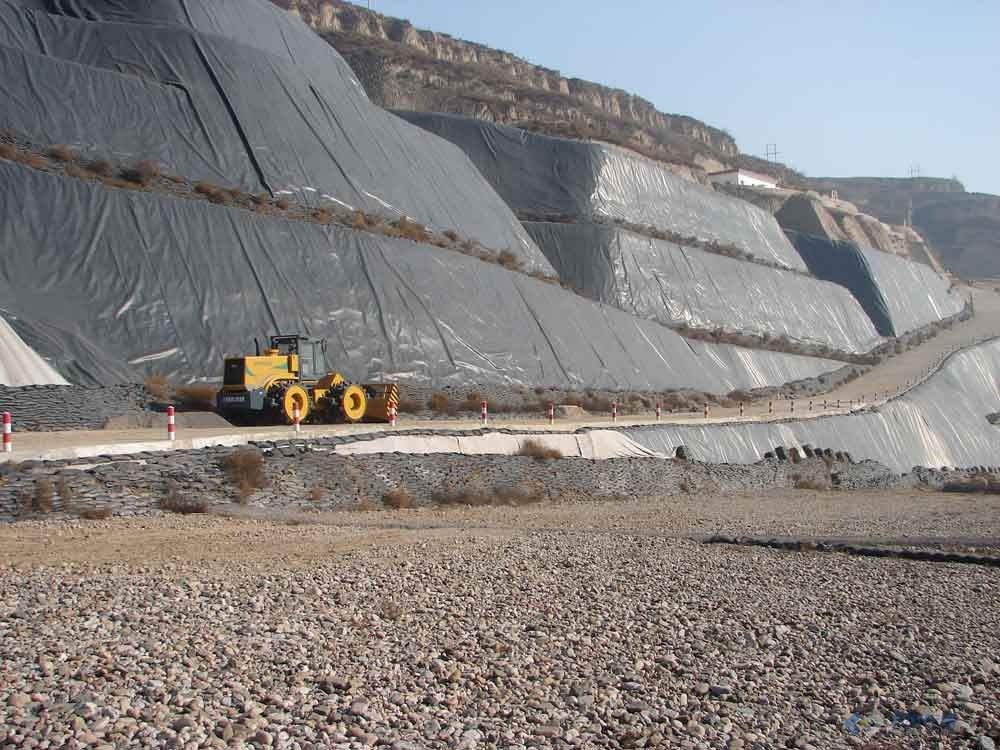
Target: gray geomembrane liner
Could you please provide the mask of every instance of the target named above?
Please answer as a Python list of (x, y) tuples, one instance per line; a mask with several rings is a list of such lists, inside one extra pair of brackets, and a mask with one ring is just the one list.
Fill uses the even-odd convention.
[(605, 225), (525, 222), (526, 228), (562, 278), (584, 293), (637, 316), (669, 324), (681, 324), (697, 328), (785, 336), (798, 341), (825, 345), (842, 352), (863, 353), (872, 350), (883, 340), (855, 297), (845, 287), (803, 275), (668, 242)]
[(927, 265), (870, 248), (862, 248), (852, 243), (790, 231), (786, 232), (815, 276), (843, 285), (851, 291), (869, 315), (881, 334), (888, 337), (897, 336), (954, 315), (962, 310), (966, 299), (951, 288), (950, 282)]
[(805, 264), (780, 228), (774, 216), (748, 203), (675, 175), (663, 165), (627, 150), (605, 144), (545, 136), (460, 116), (399, 111), (401, 117), (455, 143), (466, 152), (493, 187), (520, 216), (545, 220), (554, 219), (584, 222), (619, 219), (705, 240), (734, 245), (755, 257), (790, 269), (805, 270)]
[(512, 213), (459, 148), (374, 106), (343, 59), (302, 21), (263, 0), (159, 0), (141, 3), (77, 0), (52, 3), (0, 0), (0, 129), (10, 129), (43, 146), (66, 143), (85, 156), (117, 160), (158, 160), (168, 173), (256, 193), (267, 190), (315, 205), (338, 205), (396, 218), (404, 214), (441, 231), (453, 229), (496, 250), (508, 248), (520, 256), (530, 270), (552, 271)]
[[(72, 380), (83, 383), (109, 383), (152, 372), (183, 377), (217, 376), (223, 355), (247, 351), (254, 336), (293, 331), (329, 338), (331, 361), (352, 378), (440, 384), (489, 383), (625, 389), (695, 388), (719, 393), (813, 377), (840, 368), (835, 361), (687, 341), (659, 323), (642, 320), (550, 284), (456, 252), (347, 229), (259, 216), (254, 212), (136, 191), (114, 190), (0, 161), (0, 183), (17, 189), (0, 191), (0, 295), (20, 336)], [(58, 220), (53, 222), (51, 206), (59, 206)]]
[(671, 453), (679, 445), (687, 446), (693, 459), (710, 462), (753, 463), (776, 446), (799, 446), (810, 444), (815, 447), (849, 451), (855, 460), (870, 459), (878, 461), (898, 472), (908, 472), (913, 466), (951, 467), (995, 466), (1000, 460), (1000, 429), (987, 421), (986, 415), (995, 411), (1000, 403), (1000, 340), (995, 340), (953, 355), (937, 374), (905, 395), (877, 409), (844, 416), (834, 416), (800, 422), (695, 426), (668, 425), (624, 429), (630, 437), (651, 450)]

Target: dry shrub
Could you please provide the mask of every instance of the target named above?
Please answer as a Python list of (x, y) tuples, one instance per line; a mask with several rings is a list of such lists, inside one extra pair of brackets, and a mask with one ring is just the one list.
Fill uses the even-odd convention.
[(417, 242), (427, 242), (430, 236), (425, 226), (404, 216), (394, 223), (401, 237)]
[(287, 198), (281, 198), (275, 201), (275, 205), (278, 209), (283, 210), (288, 210), (291, 204)]
[(420, 401), (413, 399), (401, 399), (398, 405), (398, 413), (407, 413), (412, 414), (417, 413), (423, 410), (424, 406)]
[(267, 205), (270, 201), (270, 196), (264, 192), (259, 194), (251, 195), (250, 198), (251, 202), (259, 206)]
[(401, 485), (400, 486), (388, 491), (383, 495), (382, 500), (385, 506), (394, 509), (409, 509), (415, 506), (414, 499), (405, 486)]
[(450, 229), (443, 232), (444, 236), (451, 241), (455, 242), (459, 240), (459, 234), (454, 230)]
[(182, 494), (179, 487), (175, 481), (168, 481), (165, 494), (160, 500), (158, 504), (160, 509), (167, 512), (186, 515), (193, 514), (202, 514), (207, 511), (208, 505), (205, 500), (197, 500), (186, 497)]
[(220, 188), (212, 183), (204, 181), (195, 182), (194, 188), (195, 192), (205, 196), (210, 197), (220, 192)]
[(145, 186), (161, 175), (161, 170), (159, 166), (156, 162), (145, 160), (147, 161), (141, 161), (130, 167), (122, 169), (120, 174), (123, 179), (129, 182)]
[(48, 166), (48, 161), (43, 157), (37, 154), (31, 153), (23, 153), (19, 152), (16, 156), (17, 161), (29, 167), (36, 169), (42, 169)]
[(583, 400), (581, 404), (582, 408), (587, 411), (593, 413), (603, 413), (610, 412), (612, 407), (612, 402), (608, 398), (601, 396), (588, 395)]
[(237, 200), (241, 199), (244, 195), (243, 191), (238, 187), (231, 187), (223, 189), (233, 200)]
[(443, 393), (437, 392), (432, 395), (428, 401), (428, 408), (438, 414), (446, 414), (451, 412), (451, 405), (448, 396)]
[(102, 177), (109, 177), (113, 175), (114, 171), (113, 165), (108, 160), (95, 160), (87, 163), (87, 169), (96, 174)]
[(32, 500), (32, 510), (37, 513), (51, 513), (53, 509), (53, 500), (54, 492), (52, 482), (46, 478), (39, 478), (35, 480), (34, 492)]
[(152, 375), (147, 377), (144, 383), (145, 388), (154, 401), (163, 403), (172, 399), (174, 391), (173, 387), (167, 377), (162, 375)]
[(522, 456), (531, 457), (538, 461), (554, 460), (563, 458), (562, 452), (555, 448), (548, 447), (539, 441), (534, 439), (527, 439), (522, 444), (517, 455)]
[(523, 260), (516, 255), (515, 253), (508, 249), (503, 249), (496, 257), (496, 262), (505, 268), (512, 271), (521, 271), (523, 267)]
[(325, 208), (317, 208), (312, 211), (312, 217), (315, 222), (327, 224), (332, 221), (332, 214), (330, 210)]
[(0, 143), (0, 159), (11, 160), (15, 160), (18, 154), (16, 147), (11, 144), (5, 143)]
[(458, 408), (459, 411), (477, 411), (481, 408), (482, 397), (479, 392), (469, 392), (461, 403)]
[(216, 403), (217, 388), (209, 384), (200, 384), (196, 383), (177, 387), (175, 392), (178, 401), (186, 407), (194, 410), (207, 411), (215, 411)]
[(57, 483), (57, 491), (60, 501), (61, 507), (64, 512), (68, 511), (73, 505), (76, 499), (76, 493), (64, 476), (60, 476)]
[(79, 517), (86, 520), (105, 520), (109, 518), (113, 515), (112, 509), (107, 506), (89, 506), (80, 509), (78, 512)]
[(236, 486), (241, 502), (245, 503), (255, 491), (265, 486), (266, 480), (264, 473), (264, 461), (262, 453), (256, 448), (247, 447), (238, 449), (224, 459), (223, 466), (231, 482)]
[(96, 177), (96, 175), (85, 168), (81, 167), (76, 164), (70, 163), (65, 166), (64, 172), (67, 176), (80, 179), (92, 179)]
[(323, 501), (325, 494), (323, 489), (319, 486), (315, 486), (310, 489), (308, 497), (311, 503), (318, 504)]
[(46, 152), (49, 157), (56, 160), (64, 162), (69, 162), (76, 161), (78, 156), (70, 147), (61, 144), (50, 147)]
[(443, 506), (457, 506), (462, 505), (474, 507), (495, 506), (502, 506), (519, 507), (540, 502), (544, 499), (543, 493), (536, 487), (520, 487), (499, 486), (489, 490), (476, 486), (471, 486), (437, 492), (432, 495), (432, 500), (435, 504)]

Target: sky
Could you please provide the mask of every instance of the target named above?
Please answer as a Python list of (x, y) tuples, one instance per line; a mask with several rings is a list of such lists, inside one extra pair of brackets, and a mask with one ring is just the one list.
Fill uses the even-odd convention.
[(665, 112), (689, 115), (731, 132), (744, 152), (764, 157), (768, 144), (775, 144), (781, 161), (811, 176), (909, 176), (913, 169), (923, 176), (958, 177), (970, 191), (1000, 194), (1000, 0), (843, 0), (701, 1), (639, 0), (620, 2), (585, 0), (372, 0), (373, 10), (411, 20), (415, 25), (507, 50), (531, 62), (640, 95)]

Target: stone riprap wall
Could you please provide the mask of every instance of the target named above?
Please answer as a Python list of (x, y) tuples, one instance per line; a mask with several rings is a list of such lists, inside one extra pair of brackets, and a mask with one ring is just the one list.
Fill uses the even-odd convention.
[(105, 387), (93, 387), (46, 385), (19, 387), (0, 386), (0, 411), (9, 411), (12, 415), (15, 432), (42, 432), (72, 430), (92, 430), (101, 429), (109, 419), (143, 413), (151, 398), (141, 384), (125, 384)]

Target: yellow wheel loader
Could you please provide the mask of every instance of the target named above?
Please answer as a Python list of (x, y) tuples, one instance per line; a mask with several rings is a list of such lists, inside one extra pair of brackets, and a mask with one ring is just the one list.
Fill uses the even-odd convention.
[(271, 336), (268, 347), (262, 354), (258, 343), (255, 356), (226, 358), (224, 368), (223, 388), (217, 393), (217, 406), (219, 413), (237, 423), (293, 424), (297, 414), (300, 423), (358, 422), (363, 421), (388, 422), (390, 411), (399, 407), (398, 387), (393, 384), (355, 384), (347, 382), (340, 373), (327, 371), (326, 342), (298, 335)]

